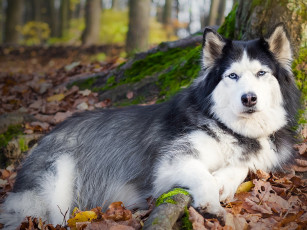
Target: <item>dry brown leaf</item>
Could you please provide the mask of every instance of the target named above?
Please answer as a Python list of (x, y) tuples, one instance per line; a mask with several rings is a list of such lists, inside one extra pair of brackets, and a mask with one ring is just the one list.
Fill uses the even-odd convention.
[(271, 218), (260, 219), (256, 222), (250, 222), (249, 224), (250, 230), (259, 230), (270, 229), (274, 229), (274, 226), (278, 223), (275, 219), (271, 217)]
[(103, 213), (103, 218), (105, 219), (109, 219), (117, 221), (123, 221), (128, 220), (132, 218), (132, 214), (130, 210), (128, 210), (124, 207), (123, 203), (119, 201), (120, 202), (114, 202), (109, 205), (108, 209), (104, 215)]
[(307, 167), (302, 167), (295, 165), (291, 167), (297, 172), (307, 172)]
[(248, 198), (246, 198), (244, 203), (242, 207), (250, 213), (255, 213), (259, 212), (263, 214), (273, 214), (272, 210), (271, 209), (266, 203), (262, 204), (258, 204), (258, 202), (255, 202)]
[(192, 224), (193, 230), (204, 230), (208, 229), (204, 226), (204, 217), (197, 212), (191, 205), (188, 210), (189, 212), (189, 220), (190, 220)]
[(30, 124), (32, 127), (36, 127), (37, 126), (41, 127), (42, 130), (48, 130), (50, 126), (47, 122), (45, 122), (33, 121), (35, 122), (31, 122)]
[(1, 179), (8, 179), (10, 177), (11, 173), (11, 172), (6, 169), (0, 169), (1, 175)]
[(307, 151), (307, 143), (305, 142), (303, 143), (302, 143), (294, 145), (295, 149), (297, 149), (299, 151), (300, 155), (302, 155), (306, 153)]
[(52, 121), (53, 124), (56, 124), (61, 122), (64, 121), (64, 120), (72, 115), (72, 112), (70, 111), (66, 111), (68, 112), (57, 112), (53, 118)]
[(296, 164), (301, 167), (307, 167), (307, 160), (303, 159), (295, 159)]
[(267, 181), (270, 177), (270, 174), (266, 172), (261, 170), (258, 170), (257, 169), (256, 174), (259, 179)]
[(238, 215), (234, 215), (230, 213), (227, 213), (225, 222), (225, 226), (229, 226), (230, 227), (234, 230), (238, 229), (243, 230), (249, 229), (248, 228), (248, 224), (244, 218)]
[(134, 93), (132, 91), (128, 91), (126, 94), (127, 99), (132, 99), (134, 97)]

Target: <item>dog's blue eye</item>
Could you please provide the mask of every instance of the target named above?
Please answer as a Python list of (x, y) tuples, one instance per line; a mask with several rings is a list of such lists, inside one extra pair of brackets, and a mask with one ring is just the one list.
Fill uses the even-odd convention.
[(237, 74), (233, 73), (232, 73), (228, 75), (229, 78), (237, 80), (239, 77)]
[(259, 76), (263, 76), (267, 73), (264, 71), (259, 71), (257, 74), (257, 76), (261, 77)]

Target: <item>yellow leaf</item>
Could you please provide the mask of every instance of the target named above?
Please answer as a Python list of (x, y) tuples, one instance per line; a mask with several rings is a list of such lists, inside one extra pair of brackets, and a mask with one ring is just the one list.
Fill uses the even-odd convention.
[(236, 192), (237, 194), (243, 192), (249, 192), (254, 186), (253, 182), (252, 181), (249, 181), (245, 182), (241, 184), (240, 185), (237, 190)]
[(91, 221), (97, 219), (97, 214), (93, 211), (84, 211), (82, 212), (76, 213), (76, 215), (72, 218), (70, 218), (67, 222), (69, 227), (73, 229), (77, 228), (76, 227), (76, 223), (79, 222), (84, 222)]
[(58, 94), (48, 97), (47, 100), (49, 102), (58, 101), (62, 101), (60, 100), (64, 99), (65, 95), (61, 93), (62, 94)]

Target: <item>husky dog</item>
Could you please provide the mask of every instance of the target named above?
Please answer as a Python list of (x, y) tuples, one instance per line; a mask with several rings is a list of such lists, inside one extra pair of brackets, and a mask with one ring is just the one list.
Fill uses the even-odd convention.
[(139, 106), (117, 109), (91, 111), (74, 115), (59, 125), (51, 132), (43, 138), (25, 161), (18, 173), (14, 187), (2, 206), (1, 222), (5, 224), (6, 229), (15, 229), (25, 216), (40, 217), (53, 224), (61, 224), (63, 220), (62, 212), (78, 207), (83, 210), (103, 205), (107, 207), (112, 201), (122, 201), (128, 206), (142, 207), (146, 205), (145, 199), (151, 195), (156, 197), (177, 185), (188, 189), (193, 198), (193, 205), (209, 213), (221, 216), (225, 213), (219, 202), (232, 198), (238, 186), (246, 177), (249, 171), (260, 169), (265, 171), (282, 168), (283, 164), (292, 159), (294, 154), (292, 147), (295, 134), (292, 129), (299, 101), (299, 92), (296, 87), (291, 69), (292, 54), (289, 40), (283, 25), (277, 25), (267, 37), (249, 41), (232, 41), (224, 38), (211, 29), (205, 29), (203, 36), (203, 43), (201, 64), (202, 70), (199, 76), (191, 86), (167, 102), (149, 106)]

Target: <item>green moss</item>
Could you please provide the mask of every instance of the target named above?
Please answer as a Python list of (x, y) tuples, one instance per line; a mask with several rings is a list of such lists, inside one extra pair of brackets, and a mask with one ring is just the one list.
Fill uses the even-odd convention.
[(152, 225), (156, 225), (159, 224), (159, 218), (157, 217), (153, 220)]
[(303, 100), (307, 101), (307, 48), (301, 48), (299, 54), (299, 55), (293, 62), (292, 69), (295, 76), (297, 85), (300, 91), (302, 92)]
[(185, 207), (184, 214), (181, 220), (182, 226), (181, 224), (181, 229), (184, 230), (192, 230), (193, 228), (191, 221), (189, 219), (189, 212), (187, 208), (188, 207)]
[(147, 55), (144, 59), (135, 62), (130, 68), (125, 71), (124, 76), (119, 82), (116, 82), (115, 78), (111, 77), (103, 87), (94, 89), (93, 91), (106, 90), (114, 88), (120, 85), (138, 82), (146, 77), (156, 75), (158, 79), (156, 83), (160, 90), (160, 101), (167, 99), (176, 93), (181, 89), (191, 84), (193, 80), (197, 77), (200, 70), (200, 65), (199, 60), (200, 56), (201, 46), (196, 47), (178, 48), (171, 49), (165, 52), (160, 51), (152, 54)]
[(158, 206), (163, 203), (171, 203), (175, 204), (175, 201), (171, 198), (175, 195), (179, 194), (190, 195), (187, 191), (181, 188), (174, 188), (174, 189), (168, 192), (163, 194), (158, 198), (156, 202), (156, 206)]
[[(239, 38), (235, 38), (235, 28), (236, 12), (238, 7), (238, 3), (236, 3), (233, 7), (233, 8), (225, 19), (223, 25), (216, 31), (225, 37), (231, 39), (241, 39)], [(260, 0), (256, 0), (258, 1)]]
[(182, 89), (190, 85), (194, 79), (198, 76), (200, 69), (200, 64), (199, 62), (201, 50), (201, 46), (197, 46), (199, 47), (194, 47), (190, 49), (185, 50), (181, 50), (180, 54), (179, 54), (175, 61), (171, 60), (172, 64), (166, 72), (161, 74), (158, 79), (157, 85), (159, 86), (160, 90), (160, 99), (159, 101), (167, 99), (175, 94)]
[[(257, 6), (263, 4), (263, 1), (261, 0), (253, 0), (252, 3), (251, 9), (253, 9)], [(268, 2), (267, 0), (266, 2)]]
[(147, 55), (144, 59), (134, 62), (130, 69), (127, 69), (125, 73), (125, 79), (123, 79), (122, 83), (127, 83), (136, 82), (146, 77), (147, 76), (151, 76), (160, 72), (168, 69), (174, 67), (174, 65), (182, 63), (185, 59), (185, 55), (194, 48), (189, 47), (184, 49), (178, 48), (171, 49), (165, 52), (160, 51), (152, 54)]
[[(184, 88), (191, 84), (194, 79), (198, 76), (200, 69), (200, 64), (199, 62), (201, 50), (201, 45), (196, 47), (176, 48), (170, 49), (164, 52), (161, 51), (148, 55), (143, 59), (134, 62), (130, 68), (126, 70), (119, 81), (116, 80), (116, 75), (109, 77), (106, 83), (99, 87), (93, 87), (93, 85), (97, 80), (97, 78), (93, 78), (73, 83), (81, 89), (89, 88), (96, 92), (109, 90), (115, 88), (120, 85), (135, 83), (149, 76), (153, 76), (157, 78), (156, 84), (160, 90), (159, 98), (158, 102), (164, 101), (176, 93), (183, 88)], [(132, 101), (122, 102), (126, 105), (138, 104), (144, 102), (143, 98), (137, 98)]]
[(72, 84), (68, 86), (69, 88), (73, 86), (74, 85), (78, 86), (80, 90), (91, 89), (94, 83), (97, 81), (98, 77), (93, 77), (95, 78), (91, 78), (84, 80), (77, 81)]
[(122, 101), (118, 103), (115, 102), (113, 105), (116, 106), (123, 107), (125, 106), (136, 105), (144, 103), (146, 103), (146, 98), (143, 96), (139, 96), (137, 97), (132, 100), (127, 99), (127, 100)]
[[(302, 94), (301, 98), (303, 107), (306, 105), (307, 101), (307, 47), (305, 47), (300, 49), (299, 55), (293, 62), (292, 69), (295, 76), (296, 82), (297, 85)], [(306, 118), (305, 120), (304, 113), (306, 108), (304, 108), (298, 111), (298, 123), (299, 125), (307, 123)]]
[(105, 89), (110, 88), (111, 88), (115, 86), (116, 84), (115, 76), (113, 74), (112, 76), (108, 78), (106, 84), (104, 88), (107, 88)]
[(19, 147), (22, 153), (23, 152), (24, 152), (28, 150), (28, 146), (23, 136), (21, 136), (18, 140)]
[(2, 134), (0, 134), (0, 149), (5, 148), (9, 141), (10, 141), (17, 136), (22, 134), (22, 129), (21, 125), (12, 125), (10, 126), (9, 126), (6, 132)]

